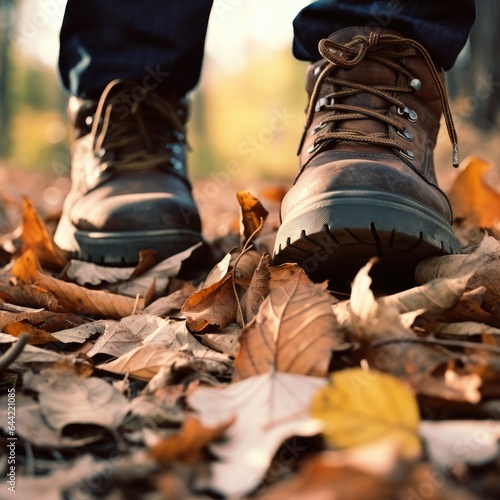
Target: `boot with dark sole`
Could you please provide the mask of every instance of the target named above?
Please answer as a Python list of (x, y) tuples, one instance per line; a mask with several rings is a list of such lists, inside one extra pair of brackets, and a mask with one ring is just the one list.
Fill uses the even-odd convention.
[(98, 101), (71, 98), (69, 113), (75, 133), (71, 154), (72, 188), (65, 202), (63, 213), (55, 235), (55, 242), (75, 258), (100, 264), (118, 266), (137, 264), (140, 250), (155, 250), (160, 261), (202, 242), (200, 219), (187, 176), (185, 159), (186, 139), (187, 102), (185, 98), (166, 98), (143, 89), (139, 94), (136, 83), (117, 80), (109, 84)]
[(330, 280), (332, 288), (345, 289), (361, 266), (374, 256), (381, 261), (374, 268), (375, 276), (384, 288), (396, 289), (411, 285), (416, 264), (426, 256), (458, 253), (459, 246), (451, 228), (452, 212), (447, 196), (438, 188), (434, 169), (433, 152), (443, 111), (453, 145), (453, 165), (458, 166), (457, 140), (441, 74), (435, 67), (429, 55), (421, 45), (392, 31), (367, 27), (343, 29), (320, 42), (319, 49), (323, 59), (309, 66), (307, 80), (309, 102), (304, 133), (300, 149), (299, 173), (281, 208), (282, 223), (277, 235), (273, 263), (298, 262), (315, 281)]

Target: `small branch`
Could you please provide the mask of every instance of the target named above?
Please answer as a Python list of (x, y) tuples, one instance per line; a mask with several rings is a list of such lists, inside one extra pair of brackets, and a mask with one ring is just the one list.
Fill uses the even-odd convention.
[(27, 333), (22, 333), (18, 339), (0, 358), (0, 371), (6, 370), (19, 356), (22, 352), (24, 348), (27, 344), (31, 336)]
[(241, 252), (237, 258), (233, 267), (232, 276), (232, 284), (233, 290), (237, 304), (238, 308), (238, 313), (241, 318), (242, 326), (243, 328), (245, 325), (245, 318), (244, 318), (240, 300), (236, 289), (235, 274), (236, 269), (239, 262), (242, 256), (251, 248), (250, 243), (260, 231), (264, 224), (264, 220), (261, 216), (259, 226), (249, 237), (245, 243)]
[(407, 338), (401, 338), (383, 339), (375, 341), (370, 344), (371, 347), (378, 347), (389, 344), (396, 343), (413, 343), (435, 345), (454, 347), (459, 347), (486, 350), (500, 355), (500, 347), (491, 345), (474, 342), (466, 341), (444, 339), (428, 338)]

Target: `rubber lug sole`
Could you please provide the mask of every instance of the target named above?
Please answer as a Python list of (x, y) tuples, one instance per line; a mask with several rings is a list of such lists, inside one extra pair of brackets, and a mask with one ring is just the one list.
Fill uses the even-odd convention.
[(419, 261), (429, 256), (459, 253), (459, 245), (449, 224), (429, 210), (401, 197), (380, 193), (377, 197), (361, 192), (325, 198), (287, 216), (277, 234), (273, 263), (297, 262), (315, 282), (330, 280), (330, 288), (349, 292), (352, 280), (359, 269), (372, 257), (378, 257), (381, 262), (375, 265), (371, 274), (374, 280), (374, 287), (387, 291), (395, 291), (414, 285), (414, 270)]

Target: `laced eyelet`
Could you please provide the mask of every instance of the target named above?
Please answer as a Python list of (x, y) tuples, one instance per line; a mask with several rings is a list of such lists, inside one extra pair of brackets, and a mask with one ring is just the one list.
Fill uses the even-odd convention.
[(312, 154), (318, 150), (322, 143), (320, 142), (319, 142), (312, 145), (308, 148), (306, 152), (309, 154)]
[(412, 132), (406, 128), (402, 130), (403, 131), (397, 130), (397, 134), (402, 137), (408, 141), (412, 141), (414, 140), (414, 136)]
[(415, 158), (415, 153), (414, 155), (413, 151), (409, 150), (403, 151), (405, 150), (401, 150), (401, 153), (408, 158), (412, 160), (416, 159)]
[(418, 114), (413, 110), (405, 106), (404, 108), (398, 107), (397, 111), (399, 115), (404, 116), (411, 122), (416, 122), (418, 119)]
[(334, 104), (334, 98), (330, 97), (324, 97), (318, 99), (315, 106), (315, 112), (318, 112), (324, 110), (328, 106), (330, 106)]
[(314, 135), (319, 131), (324, 128), (329, 124), (325, 122), (321, 122), (320, 124), (315, 127), (315, 128), (311, 130), (310, 135)]
[(422, 84), (421, 80), (417, 79), (418, 78), (413, 78), (410, 82), (410, 86), (418, 93), (421, 89), (422, 88)]

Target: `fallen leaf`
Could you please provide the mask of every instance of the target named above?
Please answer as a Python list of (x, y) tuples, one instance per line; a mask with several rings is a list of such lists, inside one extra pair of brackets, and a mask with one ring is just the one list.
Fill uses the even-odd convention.
[[(15, 423), (16, 431), (16, 435), (32, 445), (45, 448), (54, 448), (58, 449), (82, 447), (91, 443), (101, 438), (98, 434), (95, 435), (77, 439), (61, 435), (48, 425), (41, 412), (39, 403), (32, 398), (19, 393), (16, 396), (16, 419)], [(8, 409), (7, 396), (0, 397), (0, 425), (8, 436), (8, 422), (7, 415)]]
[(33, 251), (39, 260), (41, 265), (49, 269), (61, 270), (66, 264), (68, 259), (66, 253), (56, 245), (45, 224), (28, 198), (24, 196), (23, 201), (23, 229), (21, 237), (23, 242), (23, 252), (29, 249)]
[(421, 449), (418, 434), (419, 412), (415, 396), (409, 388), (396, 378), (384, 373), (354, 368), (332, 373), (330, 385), (321, 389), (313, 398), (310, 415), (322, 421), (324, 426), (323, 433), (334, 448), (347, 448), (364, 444), (395, 435), (401, 442), (401, 456), (408, 458), (419, 456)]
[(305, 499), (324, 500), (357, 500), (361, 499), (380, 500), (385, 500), (389, 498), (396, 498), (397, 481), (391, 481), (390, 474), (396, 465), (399, 454), (399, 443), (395, 440), (385, 440), (340, 452), (327, 451), (316, 455), (305, 463), (298, 473), (286, 480), (273, 486), (267, 491), (257, 496), (255, 500), (301, 500)]
[[(108, 371), (125, 374), (144, 380), (149, 380), (163, 368), (169, 372), (173, 365), (197, 359), (205, 362), (204, 367), (211, 366), (209, 362), (213, 363), (214, 368), (219, 371), (227, 372), (229, 364), (229, 357), (212, 350), (198, 342), (187, 329), (184, 321), (166, 320), (152, 317), (148, 326), (145, 325), (148, 318), (137, 316), (142, 319), (143, 331), (140, 335), (141, 339), (138, 346), (126, 352), (115, 360), (99, 365), (99, 367)], [(135, 330), (142, 323), (136, 323)], [(127, 324), (127, 317), (123, 323)]]
[(419, 432), (425, 443), (426, 450), (433, 464), (441, 468), (449, 468), (453, 464), (459, 462), (465, 462), (469, 464), (478, 465), (497, 459), (499, 455), (500, 423), (492, 420), (472, 421), (422, 421), (419, 425)]
[(185, 302), (196, 290), (196, 289), (192, 283), (187, 283), (184, 287), (164, 297), (159, 298), (147, 306), (140, 314), (149, 314), (162, 317), (175, 317), (180, 316), (182, 307)]
[(32, 251), (28, 250), (17, 259), (12, 270), (13, 276), (24, 282), (35, 284), (48, 292), (52, 293), (62, 307), (68, 311), (75, 312), (84, 315), (95, 315), (103, 317), (118, 318), (131, 315), (134, 310), (141, 311), (144, 306), (142, 298), (138, 301), (130, 298), (101, 291), (89, 290), (74, 284), (62, 281), (39, 272), (35, 256)]
[(237, 197), (241, 210), (242, 234), (244, 242), (265, 222), (268, 212), (262, 205), (258, 199), (257, 199), (247, 191), (237, 191)]
[(61, 374), (50, 381), (39, 385), (39, 399), (41, 412), (48, 423), (52, 428), (60, 432), (69, 424), (92, 424), (108, 428), (115, 428), (120, 425), (129, 410), (129, 404), (126, 398), (104, 380), (95, 377), (87, 378), (82, 378), (75, 375)]
[(237, 301), (234, 293), (231, 274), (227, 274), (221, 281), (217, 282), (210, 286), (192, 294), (186, 301), (182, 308), (182, 312), (186, 318), (188, 327), (190, 331), (199, 332), (205, 330), (209, 325), (215, 325), (224, 328), (228, 323), (236, 322), (237, 308)]
[[(348, 318), (342, 318), (343, 323), (351, 332), (356, 340), (366, 343), (381, 338), (392, 337), (390, 338), (406, 337), (409, 333), (402, 325), (400, 321), (398, 308), (393, 304), (387, 304), (382, 301), (377, 301), (374, 296), (370, 288), (372, 281), (369, 273), (376, 260), (372, 259), (358, 271), (353, 281), (350, 301), (344, 307), (348, 308)], [(340, 303), (332, 308), (336, 312), (341, 307)]]
[(57, 339), (55, 338), (49, 333), (42, 329), (38, 328), (26, 323), (18, 321), (19, 322), (15, 322), (7, 324), (3, 327), (3, 332), (7, 334), (11, 335), (15, 337), (19, 337), (23, 333), (28, 333), (30, 336), (28, 343), (32, 345), (43, 345), (49, 343), (57, 342)]
[(435, 314), (440, 314), (453, 308), (458, 302), (466, 290), (468, 281), (471, 275), (460, 276), (455, 278), (438, 278), (418, 287), (413, 288), (391, 295), (380, 298), (379, 302), (389, 306), (394, 306), (398, 309), (399, 313), (403, 313), (420, 309), (425, 309)]
[(200, 461), (202, 457), (202, 452), (206, 445), (216, 439), (221, 437), (233, 421), (231, 420), (211, 428), (204, 427), (198, 419), (193, 417), (187, 417), (182, 426), (179, 432), (162, 440), (150, 449), (149, 453), (152, 458), (161, 463), (168, 464), (175, 460), (190, 463), (195, 463)]
[(126, 374), (138, 379), (147, 381), (153, 378), (156, 373), (162, 368), (171, 368), (178, 360), (188, 359), (189, 355), (185, 353), (177, 351), (170, 351), (164, 346), (160, 344), (148, 344), (139, 346), (116, 359), (99, 365), (98, 368), (111, 372), (125, 375)]
[(233, 358), (238, 354), (239, 346), (238, 340), (241, 333), (241, 329), (237, 324), (231, 323), (217, 333), (204, 333), (201, 337), (201, 343), (211, 349), (224, 354)]
[(242, 309), (245, 323), (254, 318), (258, 311), (260, 306), (269, 293), (271, 276), (270, 269), (270, 258), (269, 254), (263, 254), (261, 259), (251, 279), (248, 289), (242, 299)]
[(276, 371), (316, 376), (325, 376), (328, 372), (332, 350), (342, 344), (344, 340), (330, 305), (330, 296), (327, 290), (327, 283), (315, 284), (302, 271), (286, 284), (271, 291), (263, 303), (256, 317), (242, 331), (240, 338), (240, 349), (234, 365), (235, 369), (234, 381), (240, 380), (255, 375)]
[(500, 337), (500, 329), (476, 322), (468, 321), (456, 323), (436, 323), (434, 333), (436, 337), (448, 339), (460, 339), (467, 340), (472, 337), (476, 337), (480, 339), (484, 335)]
[(472, 254), (466, 255), (454, 255), (428, 258), (419, 263), (415, 272), (415, 278), (418, 283), (424, 283), (438, 277), (446, 278), (465, 277), (471, 273), (467, 286), (470, 290), (484, 285), (486, 290), (483, 302), (483, 306), (488, 310), (492, 308), (496, 302), (500, 301), (500, 242), (491, 236), (484, 238), (480, 245)]
[(472, 226), (487, 227), (491, 227), (500, 221), (500, 194), (494, 189), (485, 183), (484, 176), (492, 167), (490, 163), (482, 159), (475, 157), (469, 157), (462, 162), (461, 171), (455, 180), (448, 194), (453, 210), (456, 219), (460, 219)]
[(213, 427), (225, 423), (229, 417), (236, 417), (233, 425), (227, 429), (225, 442), (210, 444), (209, 449), (220, 459), (212, 465), (212, 475), (210, 486), (223, 494), (240, 498), (254, 489), (260, 482), (270, 464), (274, 454), (284, 440), (295, 435), (309, 436), (318, 434), (319, 428), (315, 421), (311, 421), (306, 415), (314, 393), (326, 384), (326, 379), (286, 373), (268, 373), (240, 381), (220, 389), (199, 387), (188, 398), (189, 405), (196, 411), (201, 422), (205, 426)]

